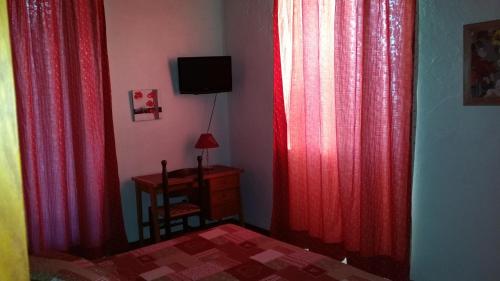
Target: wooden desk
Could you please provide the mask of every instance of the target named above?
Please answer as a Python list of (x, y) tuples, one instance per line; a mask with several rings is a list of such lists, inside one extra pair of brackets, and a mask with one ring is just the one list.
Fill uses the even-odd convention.
[[(208, 197), (205, 213), (208, 219), (218, 220), (229, 216), (238, 215), (241, 223), (244, 221), (241, 205), (240, 192), (240, 178), (241, 169), (231, 167), (216, 165), (210, 169), (204, 170), (204, 178), (206, 185)], [(139, 235), (139, 241), (143, 243), (143, 231), (144, 227), (149, 226), (158, 229), (159, 225), (157, 218), (158, 210), (157, 199), (157, 195), (162, 192), (161, 186), (162, 182), (161, 173), (134, 177), (131, 179), (135, 182), (137, 215), (137, 220)], [(193, 188), (197, 188), (196, 172), (196, 168), (189, 168), (169, 172), (169, 194), (175, 195), (188, 195)], [(150, 197), (151, 211), (153, 218), (149, 218), (150, 223), (143, 221), (142, 206), (142, 192), (148, 193)], [(160, 241), (159, 231), (154, 231), (155, 235), (154, 240), (156, 242)]]

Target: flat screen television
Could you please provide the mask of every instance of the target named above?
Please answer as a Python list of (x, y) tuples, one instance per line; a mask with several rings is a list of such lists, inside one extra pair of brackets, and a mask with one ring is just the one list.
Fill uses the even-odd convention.
[(179, 57), (177, 60), (178, 65), (179, 89), (181, 94), (208, 94), (213, 93), (228, 92), (232, 91), (232, 81), (231, 58), (230, 56), (212, 56), (210, 57)]

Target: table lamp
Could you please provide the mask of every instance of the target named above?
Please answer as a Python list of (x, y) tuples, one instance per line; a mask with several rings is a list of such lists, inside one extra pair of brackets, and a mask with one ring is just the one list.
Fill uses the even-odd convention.
[[(216, 148), (220, 146), (219, 145), (211, 133), (204, 133), (202, 134), (201, 134), (198, 140), (195, 145), (195, 148), (200, 149), (206, 150), (206, 168), (209, 169), (209, 162), (208, 149), (212, 148)], [(202, 154), (203, 156), (203, 152), (202, 150)]]

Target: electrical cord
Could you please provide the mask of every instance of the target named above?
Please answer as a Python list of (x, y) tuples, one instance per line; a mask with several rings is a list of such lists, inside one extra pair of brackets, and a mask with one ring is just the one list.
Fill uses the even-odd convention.
[(209, 132), (211, 125), (212, 120), (215, 107), (216, 103), (217, 97), (218, 94), (216, 93), (214, 98), (213, 105), (210, 117), (209, 122), (207, 129), (207, 133), (209, 133)]

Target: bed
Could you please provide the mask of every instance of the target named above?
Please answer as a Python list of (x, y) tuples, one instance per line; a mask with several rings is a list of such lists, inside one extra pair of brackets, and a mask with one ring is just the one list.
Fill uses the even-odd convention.
[[(328, 257), (308, 251), (254, 232), (233, 224), (226, 224), (211, 229), (189, 234), (170, 240), (91, 262), (83, 259), (67, 260), (65, 266), (60, 265), (59, 270), (52, 270), (55, 275), (59, 274), (59, 280), (145, 280), (149, 281), (172, 280), (202, 280), (206, 281), (217, 280), (261, 280), (272, 281), (276, 280), (367, 281), (381, 281), (385, 279), (355, 268)], [(32, 271), (41, 268), (47, 269), (47, 265), (33, 265), (33, 256), (30, 261)], [(71, 272), (70, 263), (78, 272)]]

